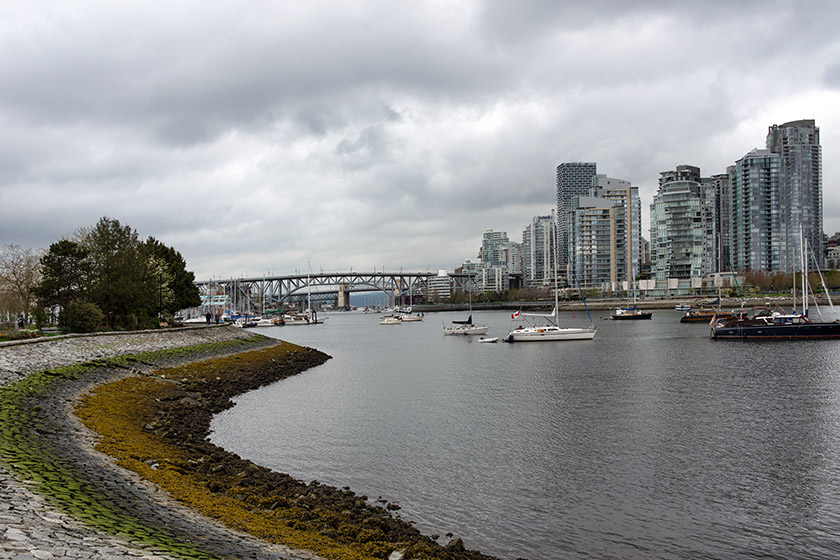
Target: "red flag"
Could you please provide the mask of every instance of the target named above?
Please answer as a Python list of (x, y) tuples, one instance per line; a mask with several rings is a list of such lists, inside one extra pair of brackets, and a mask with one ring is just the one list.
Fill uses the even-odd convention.
[(511, 318), (514, 319), (520, 315), (520, 311), (522, 310), (517, 310), (516, 312), (512, 314)]

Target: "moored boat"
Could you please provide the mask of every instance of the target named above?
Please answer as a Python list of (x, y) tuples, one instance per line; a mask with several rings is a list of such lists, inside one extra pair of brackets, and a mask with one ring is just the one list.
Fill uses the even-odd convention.
[(476, 325), (472, 323), (472, 315), (470, 315), (468, 319), (464, 321), (452, 321), (453, 325), (449, 326), (444, 325), (443, 328), (444, 335), (451, 336), (465, 335), (466, 336), (482, 335), (486, 334), (490, 327), (486, 325)]
[[(767, 308), (756, 308), (752, 315), (743, 314), (735, 319), (721, 320), (713, 319), (711, 323), (710, 336), (714, 339), (792, 340), (811, 339), (840, 339), (840, 320), (828, 321), (812, 321), (809, 317), (808, 295), (810, 291), (808, 280), (808, 244), (800, 232), (800, 258), (802, 289), (801, 313), (795, 311), (788, 313), (773, 311)], [(823, 282), (823, 287), (833, 314), (836, 317), (830, 295)], [(824, 280), (820, 271), (820, 280)], [(816, 310), (821, 314), (818, 305)]]
[(400, 314), (399, 316), (402, 322), (419, 322), (423, 320), (423, 316), (419, 314)]
[(596, 333), (596, 328), (592, 325), (588, 327), (562, 327), (553, 324), (541, 325), (531, 324), (527, 326), (521, 326), (511, 331), (505, 341), (509, 342), (554, 341), (589, 340), (593, 339)]
[(702, 308), (697, 310), (688, 310), (680, 319), (680, 323), (709, 323), (713, 318), (717, 320), (724, 320), (735, 319), (739, 316), (732, 312)]
[[(591, 324), (587, 327), (559, 327), (559, 315), (558, 308), (559, 304), (557, 274), (555, 270), (554, 275), (554, 308), (551, 314), (545, 314), (523, 313), (518, 311), (511, 316), (511, 320), (522, 318), (524, 325), (521, 324), (510, 332), (504, 339), (505, 342), (563, 341), (578, 340), (593, 340), (597, 330), (591, 320), (585, 298), (579, 284), (578, 289)], [(555, 235), (555, 221), (552, 214), (552, 235)], [(536, 320), (541, 317), (541, 321)]]
[(652, 312), (638, 310), (634, 304), (632, 307), (617, 308), (614, 313), (610, 317), (611, 320), (647, 320), (652, 318)]
[(715, 319), (712, 323), (710, 337), (716, 339), (805, 339), (840, 338), (840, 321), (826, 322), (813, 322), (806, 315), (799, 313), (788, 313), (774, 312), (765, 308), (759, 308), (751, 315), (746, 315), (732, 319), (719, 320)]

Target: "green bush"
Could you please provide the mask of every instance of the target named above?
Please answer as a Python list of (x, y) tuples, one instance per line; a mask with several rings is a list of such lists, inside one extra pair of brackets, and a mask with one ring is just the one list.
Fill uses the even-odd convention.
[(101, 311), (95, 304), (83, 302), (73, 302), (59, 314), (59, 326), (61, 329), (76, 333), (87, 333), (94, 332), (102, 323), (104, 319), (104, 315)]

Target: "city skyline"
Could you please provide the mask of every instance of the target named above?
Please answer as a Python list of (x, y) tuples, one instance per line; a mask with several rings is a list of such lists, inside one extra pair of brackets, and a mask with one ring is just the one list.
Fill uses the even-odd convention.
[(485, 229), (509, 232), (514, 241), (533, 217), (548, 214), (556, 205), (556, 167), (564, 162), (598, 162), (598, 172), (637, 185), (642, 203), (642, 235), (649, 239), (649, 208), (661, 172), (682, 165), (698, 166), (706, 177), (718, 174), (765, 142), (768, 126), (812, 118), (820, 129), (823, 157), (825, 234), (840, 232), (840, 115), (834, 109), (840, 100), (840, 7), (830, 3), (748, 1), (733, 5), (683, 6), (654, 3), (638, 6), (606, 1), (577, 6), (540, 2), (506, 4), (477, 2), (400, 4), (383, 3), (181, 3), (59, 4), (35, 1), (2, 5), (0, 119), (0, 243), (42, 249), (107, 215), (180, 251), (198, 279), (329, 270), (452, 270), (475, 255)]

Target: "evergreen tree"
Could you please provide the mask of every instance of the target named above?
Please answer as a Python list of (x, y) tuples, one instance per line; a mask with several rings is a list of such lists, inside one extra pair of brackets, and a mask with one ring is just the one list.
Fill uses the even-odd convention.
[(78, 243), (67, 239), (63, 239), (52, 244), (49, 249), (40, 259), (42, 276), (39, 284), (34, 287), (33, 292), (37, 298), (40, 306), (45, 308), (58, 307), (65, 310), (73, 301), (82, 300), (89, 281), (90, 273), (89, 251)]
[(193, 272), (186, 270), (186, 263), (181, 254), (174, 249), (165, 245), (153, 237), (149, 237), (145, 244), (158, 275), (160, 281), (159, 304), (161, 311), (171, 314), (183, 309), (200, 306), (201, 300), (198, 288), (195, 284), (195, 278)]
[(90, 252), (91, 280), (89, 284), (89, 299), (101, 309), (109, 326), (113, 328), (120, 326), (132, 328), (151, 325), (157, 310), (158, 280), (150, 266), (147, 250), (135, 231), (128, 226), (122, 226), (118, 220), (104, 217), (92, 228), (84, 229), (79, 233), (79, 242)]

